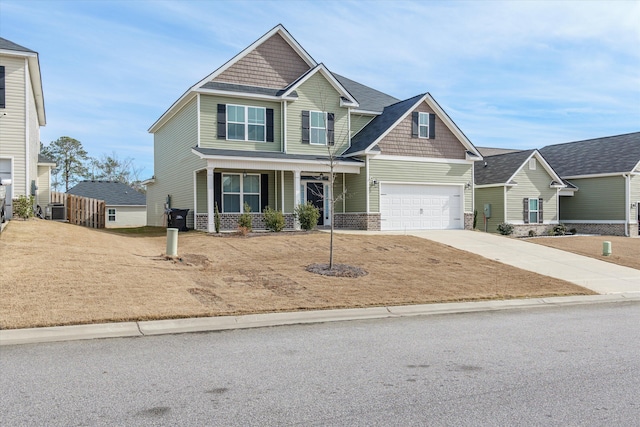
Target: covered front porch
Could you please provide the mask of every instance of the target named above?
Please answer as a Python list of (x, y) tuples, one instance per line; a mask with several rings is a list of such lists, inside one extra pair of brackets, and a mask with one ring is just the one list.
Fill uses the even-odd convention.
[[(215, 208), (220, 214), (220, 230), (237, 230), (239, 217), (245, 212), (245, 204), (249, 207), (254, 229), (266, 229), (262, 212), (268, 207), (284, 213), (286, 229), (299, 229), (294, 217), (295, 207), (309, 201), (321, 211), (319, 225), (329, 226), (331, 221), (329, 202), (333, 196), (344, 192), (348, 174), (360, 174), (364, 163), (358, 160), (346, 158), (335, 158), (305, 155), (289, 155), (278, 152), (270, 153), (194, 148), (193, 152), (207, 161), (207, 166), (194, 172), (194, 229), (215, 233)], [(335, 205), (336, 214), (346, 213), (346, 205), (341, 201)], [(332, 189), (330, 176), (333, 169), (334, 184)]]

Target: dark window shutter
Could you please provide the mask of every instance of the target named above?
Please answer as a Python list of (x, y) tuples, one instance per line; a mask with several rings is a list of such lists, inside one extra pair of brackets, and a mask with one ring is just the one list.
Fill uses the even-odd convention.
[(5, 66), (0, 66), (0, 108), (6, 108), (6, 103), (5, 76)]
[(266, 112), (266, 141), (269, 142), (274, 142), (274, 110), (267, 107)]
[(538, 200), (538, 211), (539, 209), (538, 217), (538, 221), (539, 223), (543, 223), (543, 200), (544, 199), (540, 198)]
[(268, 205), (269, 196), (268, 189), (269, 175), (267, 174), (261, 174), (261, 189), (260, 187), (261, 196), (260, 194), (261, 200), (261, 212), (265, 212), (264, 211)]
[(217, 111), (217, 139), (226, 139), (226, 104), (218, 104)]
[(328, 145), (333, 146), (334, 144), (334, 113), (327, 113), (327, 137)]
[(305, 143), (309, 143), (310, 141), (310, 116), (309, 111), (303, 110), (302, 113), (302, 142)]
[(429, 121), (428, 138), (430, 139), (434, 139), (435, 137), (435, 123), (436, 115), (431, 113), (429, 115)]
[(524, 198), (523, 201), (523, 219), (525, 224), (528, 224), (529, 222), (529, 198)]
[(413, 112), (412, 115), (412, 138), (418, 138), (419, 130), (418, 131), (419, 125), (419, 113), (417, 112)]
[(223, 211), (222, 206), (222, 174), (220, 173), (214, 173), (214, 202), (218, 207), (218, 211), (221, 212)]

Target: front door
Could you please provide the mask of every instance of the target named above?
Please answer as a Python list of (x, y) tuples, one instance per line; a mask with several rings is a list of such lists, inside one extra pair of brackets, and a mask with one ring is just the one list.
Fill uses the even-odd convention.
[(309, 202), (319, 209), (320, 215), (318, 222), (318, 225), (324, 225), (324, 219), (325, 215), (324, 208), (324, 184), (317, 182), (306, 182), (306, 201)]

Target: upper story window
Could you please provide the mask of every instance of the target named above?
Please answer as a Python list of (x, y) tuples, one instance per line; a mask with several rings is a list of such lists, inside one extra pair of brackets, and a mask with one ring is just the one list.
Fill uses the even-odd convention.
[(314, 111), (302, 111), (302, 142), (317, 145), (334, 145), (334, 124), (335, 118), (334, 113)]
[(327, 138), (326, 131), (326, 113), (322, 112), (310, 111), (310, 143), (315, 144), (326, 145)]
[(232, 105), (227, 105), (227, 139), (236, 140), (242, 140), (264, 142), (266, 134), (266, 109), (261, 107), (256, 107)]
[(242, 141), (269, 142), (274, 142), (274, 110), (270, 108), (227, 104), (218, 104), (217, 113), (217, 138), (222, 139)]
[(412, 137), (416, 138), (435, 139), (435, 121), (436, 115), (432, 113), (416, 112), (412, 112)]

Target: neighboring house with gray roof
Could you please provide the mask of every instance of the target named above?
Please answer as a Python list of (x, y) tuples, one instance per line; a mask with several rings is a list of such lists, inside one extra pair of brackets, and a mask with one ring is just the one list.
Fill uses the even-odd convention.
[(546, 146), (540, 150), (549, 163), (572, 188), (561, 191), (560, 206), (560, 221), (569, 227), (583, 233), (638, 236), (639, 232), (640, 216), (639, 208), (640, 202), (640, 132)]
[(477, 213), (477, 228), (489, 232), (496, 233), (499, 224), (508, 223), (514, 225), (514, 234), (520, 236), (545, 234), (559, 222), (559, 207), (560, 191), (566, 187), (559, 176), (537, 149), (536, 150), (512, 151), (485, 157), (476, 163), (474, 171), (475, 181), (475, 209)]
[[(430, 94), (424, 93), (403, 101), (345, 77), (331, 72), (324, 64), (316, 62), (282, 25), (277, 25), (225, 64), (186, 91), (148, 130), (154, 135), (154, 176), (147, 181), (147, 223), (158, 226), (166, 224), (166, 208), (189, 209), (188, 227), (212, 232), (214, 228), (214, 210), (218, 208), (223, 229), (235, 229), (246, 202), (251, 208), (254, 228), (264, 228), (261, 212), (268, 206), (284, 213), (287, 228), (297, 228), (293, 213), (297, 205), (310, 202), (321, 210), (320, 225), (328, 226), (331, 220), (328, 199), (346, 191), (347, 197), (335, 203), (335, 227), (378, 230), (435, 229), (471, 229), (473, 221), (473, 166), (482, 156)], [(332, 189), (329, 183), (330, 163), (336, 178)]]
[(111, 181), (81, 181), (73, 187), (68, 190), (67, 194), (96, 199), (105, 201), (105, 225), (107, 228), (130, 227), (140, 227), (146, 225), (146, 196), (138, 191), (123, 183)]
[(6, 214), (9, 219), (12, 215), (12, 200), (20, 196), (34, 195), (36, 205), (44, 207), (50, 203), (51, 169), (56, 166), (51, 160), (40, 157), (40, 127), (46, 125), (46, 119), (38, 53), (1, 37), (0, 40), (0, 180), (10, 180), (11, 184), (7, 186)]

